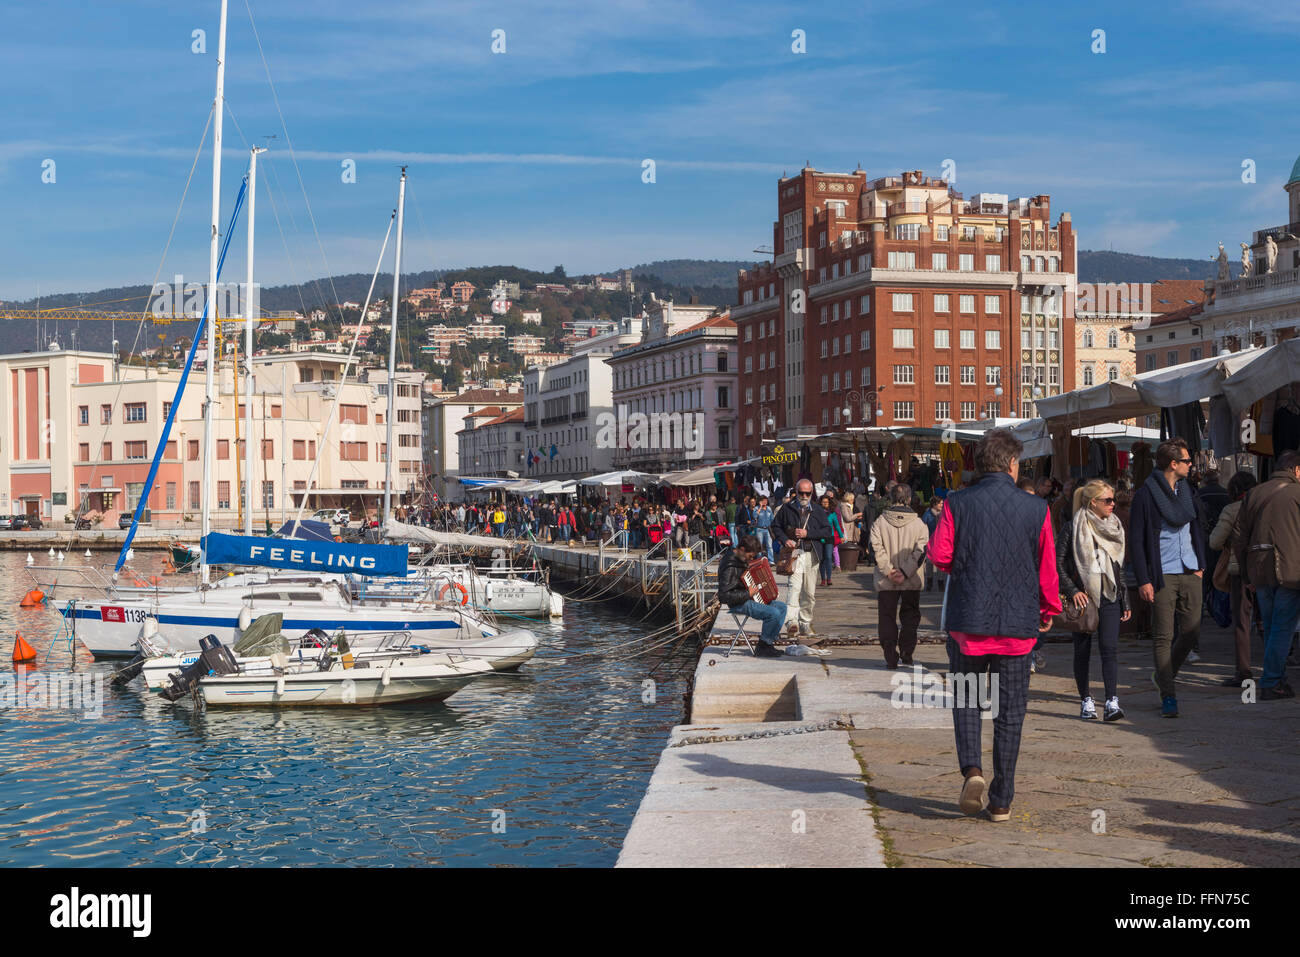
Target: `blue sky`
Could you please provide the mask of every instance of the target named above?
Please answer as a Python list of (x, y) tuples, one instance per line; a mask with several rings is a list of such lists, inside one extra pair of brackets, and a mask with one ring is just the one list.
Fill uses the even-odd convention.
[[(805, 165), (841, 172), (861, 164), (871, 177), (956, 161), (958, 190), (1052, 195), (1055, 214), (1070, 210), (1083, 247), (1209, 259), (1220, 240), (1232, 251), (1254, 229), (1286, 222), (1284, 183), (1300, 148), (1296, 119), (1300, 85), (1286, 70), (1300, 37), (1300, 8), (1263, 10), (1238, 2), (967, 4), (690, 3), (683, 0), (473, 3), (230, 0), (222, 223), (247, 163), (247, 144), (277, 133), (260, 164), (257, 279), (269, 286), (339, 272), (371, 272), (396, 194), (397, 167), (410, 163), (405, 270), (501, 263), (581, 273), (669, 257), (743, 259), (771, 241), (776, 177)], [(165, 261), (162, 256), (214, 95), (218, 0), (55, 0), (6, 4), (0, 40), (0, 300), (150, 281), (156, 273), (206, 279), (211, 140), (200, 158)], [(295, 168), (250, 23), (250, 6), (296, 155)], [(242, 224), (225, 278), (243, 278)], [(191, 53), (193, 29), (207, 30), (207, 54)], [(656, 183), (641, 183), (642, 159), (656, 160)], [(345, 157), (357, 161), (356, 183), (340, 181)], [(1253, 158), (1258, 182), (1242, 184), (1241, 163)], [(1106, 53), (1091, 53), (1094, 29), (1106, 30)], [(44, 159), (55, 160), (56, 183), (40, 182)], [(806, 54), (790, 50), (795, 29), (806, 31)], [(505, 30), (506, 53), (490, 52), (496, 29)]]

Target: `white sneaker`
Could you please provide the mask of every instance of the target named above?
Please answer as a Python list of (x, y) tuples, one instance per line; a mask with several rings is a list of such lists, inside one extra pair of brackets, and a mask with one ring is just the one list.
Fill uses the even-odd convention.
[(1201, 656), (1194, 650), (1190, 650), (1186, 657), (1186, 661), (1192, 663), (1199, 662)]
[(1090, 696), (1082, 698), (1080, 718), (1086, 720), (1096, 720), (1098, 717), (1095, 707), (1094, 699)]
[(1118, 697), (1116, 696), (1106, 700), (1104, 708), (1104, 720), (1108, 722), (1118, 720), (1124, 717), (1124, 713), (1119, 704)]

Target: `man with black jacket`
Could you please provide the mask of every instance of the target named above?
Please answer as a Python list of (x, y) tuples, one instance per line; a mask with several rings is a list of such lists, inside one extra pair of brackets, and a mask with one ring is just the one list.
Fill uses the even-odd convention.
[(780, 601), (764, 604), (753, 598), (742, 577), (750, 563), (762, 556), (764, 549), (753, 535), (745, 535), (737, 545), (727, 551), (721, 559), (718, 574), (718, 594), (719, 602), (727, 605), (732, 611), (762, 621), (762, 631), (754, 652), (757, 657), (782, 657), (782, 653), (776, 649), (775, 644), (786, 617), (786, 604)]
[[(1198, 644), (1202, 611), (1202, 589), (1207, 547), (1198, 501), (1187, 478), (1192, 460), (1185, 441), (1176, 437), (1157, 446), (1154, 469), (1134, 495), (1129, 519), (1129, 540), (1131, 560), (1142, 600), (1153, 605), (1153, 650), (1155, 669), (1153, 679), (1161, 696), (1163, 717), (1178, 717), (1175, 678), (1191, 650)], [(1174, 643), (1175, 622), (1180, 634)]]
[(1286, 679), (1286, 658), (1300, 613), (1300, 452), (1285, 451), (1275, 459), (1273, 475), (1248, 492), (1242, 503), (1236, 540), (1236, 554), (1243, 581), (1254, 587), (1264, 626), (1265, 644), (1259, 700), (1291, 698), (1296, 695)]
[(786, 599), (790, 617), (789, 629), (793, 636), (797, 625), (798, 634), (806, 638), (814, 637), (812, 620), (815, 606), (815, 595), (819, 562), (815, 550), (819, 544), (832, 541), (833, 534), (825, 511), (813, 497), (813, 483), (805, 478), (797, 482), (795, 498), (779, 509), (773, 522), (772, 531), (780, 550), (795, 550), (796, 554)]

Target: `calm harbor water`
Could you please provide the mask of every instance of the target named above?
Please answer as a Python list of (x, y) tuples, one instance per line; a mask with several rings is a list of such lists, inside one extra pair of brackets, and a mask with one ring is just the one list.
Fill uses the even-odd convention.
[[(612, 866), (670, 728), (680, 720), (689, 662), (684, 651), (664, 659), (669, 647), (620, 661), (638, 645), (586, 656), (639, 637), (653, 629), (613, 606), (568, 602), (563, 624), (535, 624), (544, 648), (521, 672), (483, 678), (441, 704), (414, 704), (343, 712), (265, 709), (197, 711), (190, 702), (172, 704), (144, 690), (138, 680), (124, 690), (105, 686), (101, 717), (70, 710), (0, 708), (0, 866), (264, 866), (309, 865)], [(67, 673), (74, 663), (53, 608), (20, 609), (17, 602), (29, 586), (24, 553), (0, 552), (0, 665), (13, 680), (9, 659), (15, 629), (37, 649), (41, 674)], [(107, 675), (113, 668), (75, 649), (76, 671)], [(136, 567), (158, 569), (162, 553), (144, 553)], [(658, 663), (651, 704), (643, 682)], [(90, 563), (110, 562), (114, 555), (97, 551)]]

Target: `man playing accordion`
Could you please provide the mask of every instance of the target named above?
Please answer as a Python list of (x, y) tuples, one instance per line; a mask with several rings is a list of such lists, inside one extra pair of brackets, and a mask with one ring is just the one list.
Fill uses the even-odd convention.
[[(747, 582), (746, 577), (751, 565), (765, 555), (765, 551), (754, 535), (744, 535), (721, 559), (718, 575), (718, 597), (720, 602), (727, 605), (733, 612), (746, 615), (762, 622), (762, 631), (754, 653), (759, 657), (781, 657), (782, 653), (775, 646), (786, 618), (786, 603), (774, 599), (766, 603), (758, 599), (761, 590), (760, 572), (756, 569)], [(769, 570), (764, 578), (772, 578)]]

